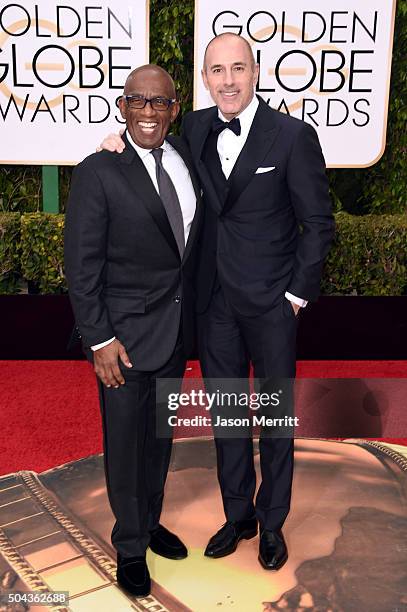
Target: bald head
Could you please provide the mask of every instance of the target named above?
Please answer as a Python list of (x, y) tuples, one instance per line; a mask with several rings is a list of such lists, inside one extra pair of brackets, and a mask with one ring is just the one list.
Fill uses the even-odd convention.
[(231, 33), (224, 33), (211, 40), (206, 49), (202, 74), (204, 85), (208, 89), (213, 100), (225, 118), (229, 121), (243, 112), (252, 101), (259, 74), (259, 66), (255, 63), (251, 47), (245, 39), (238, 35)]
[(207, 72), (207, 62), (208, 56), (212, 56), (212, 51), (216, 54), (217, 49), (224, 48), (224, 45), (231, 45), (241, 47), (243, 52), (247, 57), (253, 70), (255, 66), (255, 60), (252, 49), (248, 41), (241, 36), (230, 32), (226, 32), (212, 38), (208, 44), (205, 50), (203, 62), (203, 70)]
[(130, 73), (125, 83), (124, 94), (119, 101), (119, 106), (122, 116), (126, 121), (127, 130), (133, 141), (139, 146), (146, 149), (154, 149), (161, 146), (170, 128), (171, 124), (177, 117), (179, 110), (179, 104), (176, 98), (174, 82), (168, 73), (162, 68), (153, 64), (149, 64), (137, 68)]
[(144, 81), (148, 84), (148, 81), (159, 82), (166, 93), (165, 92), (166, 97), (172, 99), (176, 97), (174, 81), (166, 70), (159, 66), (154, 64), (147, 64), (134, 69), (127, 77), (124, 88), (124, 94), (127, 95), (136, 91), (140, 84)]

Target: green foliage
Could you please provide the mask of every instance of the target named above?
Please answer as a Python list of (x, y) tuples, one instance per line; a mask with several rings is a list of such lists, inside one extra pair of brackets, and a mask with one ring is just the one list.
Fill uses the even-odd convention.
[(330, 252), (326, 263), (322, 286), (322, 290), (324, 294), (366, 295), (370, 296), (381, 295), (402, 295), (407, 293), (407, 218), (403, 215), (377, 215), (355, 216), (342, 212), (336, 215), (337, 230), (334, 244)]
[(66, 287), (63, 271), (63, 241), (64, 215), (37, 213), (21, 215), (21, 270), (24, 278), (37, 284), (41, 293), (61, 293)]
[(73, 170), (73, 166), (59, 166), (59, 184), (60, 206), (60, 212), (65, 212), (66, 206), (68, 199), (69, 195), (70, 183)]
[(193, 91), (193, 62), (194, 6), (193, 0), (186, 0), (182, 2), (171, 0), (151, 0), (150, 32), (150, 61), (163, 67), (173, 76), (176, 86), (177, 96), (181, 103), (181, 112), (177, 122), (174, 126), (173, 131), (178, 134), (181, 117), (185, 112), (192, 109)]
[(396, 12), (391, 77), (389, 108), (387, 127), (386, 148), (382, 158), (374, 165), (365, 169), (337, 169), (328, 171), (331, 186), (341, 204), (336, 209), (343, 209), (353, 214), (378, 214), (401, 213), (406, 212), (406, 202), (405, 195), (407, 180), (407, 166), (406, 161), (407, 139), (406, 123), (407, 119), (407, 73), (405, 67), (405, 60), (407, 53), (407, 1), (399, 0)]
[(392, 74), (387, 137), (387, 147), (381, 160), (367, 171), (362, 186), (362, 200), (365, 208), (374, 213), (385, 213), (404, 212), (406, 208), (405, 194), (407, 179), (407, 166), (406, 162), (407, 138), (406, 124), (407, 120), (407, 76), (405, 60), (407, 52), (407, 4), (404, 0), (400, 0), (397, 4), (396, 23), (394, 41), (394, 52), (392, 64)]
[(2, 166), (0, 169), (0, 212), (32, 212), (40, 210), (41, 196), (42, 189), (41, 180), (41, 166)]
[[(402, 215), (377, 215), (355, 216), (342, 212), (336, 215), (337, 230), (335, 240), (327, 259), (322, 285), (322, 292), (326, 295), (402, 295), (407, 293), (407, 218)], [(38, 285), (41, 293), (61, 293), (67, 289), (63, 273), (63, 245), (64, 215), (37, 213), (25, 214), (21, 216), (15, 213), (2, 213), (0, 217), (0, 293), (15, 292), (19, 276)]]
[(15, 293), (17, 289), (19, 274), (20, 246), (20, 215), (17, 213), (0, 213), (0, 294), (6, 294)]

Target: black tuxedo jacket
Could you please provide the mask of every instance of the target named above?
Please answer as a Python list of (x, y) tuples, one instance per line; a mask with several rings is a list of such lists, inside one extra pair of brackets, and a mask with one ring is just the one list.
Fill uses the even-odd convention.
[[(213, 179), (214, 173), (204, 147), (217, 113), (217, 106), (186, 114), (183, 123), (183, 136), (188, 144), (204, 190), (204, 217), (197, 279), (198, 297), (198, 312), (203, 312), (208, 306), (216, 274), (231, 303), (243, 315), (254, 316), (266, 312), (288, 291), (302, 299), (315, 300), (318, 295), (323, 262), (334, 234), (334, 225), (323, 156), (315, 130), (304, 122), (274, 110), (259, 98), (259, 104), (245, 145), (224, 188), (220, 190)], [(273, 169), (263, 173), (255, 173), (259, 167)]]
[[(65, 271), (72, 305), (76, 321), (85, 349), (116, 336), (125, 347), (135, 370), (152, 371), (164, 365), (171, 355), (177, 340), (181, 320), (185, 348), (188, 354), (193, 345), (194, 281), (197, 238), (200, 222), (200, 190), (187, 147), (180, 138), (168, 136), (168, 140), (181, 156), (189, 170), (197, 198), (196, 212), (182, 261), (163, 205), (143, 163), (125, 137), (126, 147), (122, 154), (104, 151), (89, 156), (75, 168), (67, 207), (65, 235)], [(88, 349), (87, 354), (90, 359), (93, 354)]]

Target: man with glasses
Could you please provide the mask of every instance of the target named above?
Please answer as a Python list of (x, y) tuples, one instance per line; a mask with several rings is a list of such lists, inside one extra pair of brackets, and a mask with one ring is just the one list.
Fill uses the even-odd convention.
[(147, 547), (158, 554), (171, 559), (183, 559), (188, 553), (180, 539), (159, 523), (165, 483), (171, 451), (171, 436), (161, 437), (156, 436), (156, 407), (155, 386), (157, 378), (181, 379), (193, 341), (193, 285), (196, 237), (199, 224), (199, 190), (186, 147), (180, 138), (166, 136), (179, 111), (172, 78), (159, 66), (147, 65), (136, 69), (128, 76), (119, 106), (122, 117), (126, 120), (123, 155), (106, 151), (88, 156), (74, 171), (66, 217), (65, 248), (65, 269), (72, 305), (87, 357), (93, 362), (98, 381), (103, 427), (106, 482), (110, 503), (116, 520), (112, 532), (112, 543), (117, 551), (119, 584), (134, 595), (145, 596), (150, 592), (150, 578), (145, 558)]

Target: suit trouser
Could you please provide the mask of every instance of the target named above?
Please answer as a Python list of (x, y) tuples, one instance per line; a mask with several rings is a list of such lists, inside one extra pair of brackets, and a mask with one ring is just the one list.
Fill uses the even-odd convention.
[[(178, 342), (173, 354), (164, 366), (153, 372), (122, 369), (126, 384), (117, 389), (105, 387), (98, 381), (103, 428), (104, 461), (107, 490), (111, 507), (116, 520), (111, 535), (112, 544), (123, 557), (144, 555), (150, 539), (149, 532), (158, 526), (162, 506), (165, 483), (169, 465), (172, 445), (172, 430), (167, 428), (168, 437), (157, 437), (156, 432), (156, 378), (183, 378), (186, 362), (182, 344)], [(161, 416), (166, 415), (163, 409)]]
[[(208, 309), (198, 317), (199, 351), (204, 379), (219, 378), (248, 379), (251, 361), (255, 377), (264, 380), (278, 378), (294, 378), (296, 363), (296, 342), (297, 320), (291, 305), (283, 295), (271, 310), (259, 316), (248, 317), (238, 314), (228, 302), (221, 287), (217, 286), (212, 296)], [(238, 521), (250, 518), (256, 514), (262, 529), (275, 530), (281, 528), (289, 511), (293, 470), (293, 438), (260, 436), (259, 444), (261, 473), (262, 479), (256, 498), (255, 507), (253, 502), (256, 486), (252, 437), (224, 438), (215, 435), (218, 476), (226, 518), (231, 521)]]

